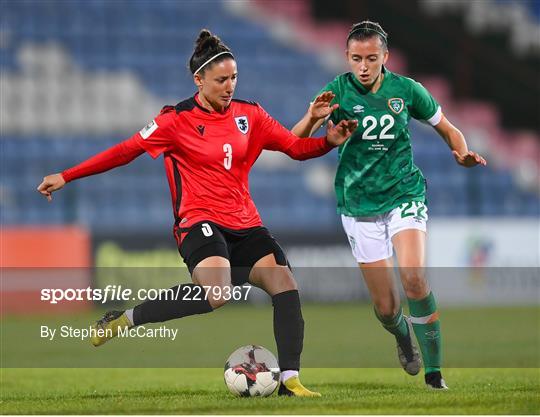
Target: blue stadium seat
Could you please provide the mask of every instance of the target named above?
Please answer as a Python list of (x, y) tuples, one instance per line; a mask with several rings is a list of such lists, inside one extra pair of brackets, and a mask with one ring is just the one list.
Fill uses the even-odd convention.
[[(191, 53), (195, 36), (202, 27), (207, 27), (221, 36), (236, 54), (240, 76), (236, 97), (258, 101), (273, 116), (289, 128), (303, 115), (311, 97), (336, 76), (320, 66), (316, 58), (275, 41), (263, 27), (228, 14), (221, 3), (200, 1), (177, 2), (166, 0), (129, 2), (129, 7), (122, 1), (84, 1), (42, 0), (10, 2), (3, 5), (0, 23), (10, 32), (10, 42), (2, 52), (0, 66), (1, 71), (18, 71), (16, 56), (22, 44), (37, 44), (52, 41), (60, 44), (81, 71), (92, 73), (99, 71), (131, 71), (151, 94), (173, 100), (170, 104), (192, 95), (195, 90), (185, 65)], [(2, 188), (10, 197), (1, 203), (2, 219), (5, 224), (78, 222), (100, 231), (118, 231), (131, 227), (164, 230), (169, 230), (172, 224), (171, 205), (163, 164), (146, 156), (113, 172), (81, 181), (60, 193), (51, 206), (34, 190), (44, 174), (60, 171), (118, 142), (121, 137), (49, 137), (45, 135), (2, 137)], [(429, 216), (538, 216), (539, 202), (537, 195), (520, 190), (509, 173), (488, 168), (467, 170), (457, 166), (445, 143), (429, 128), (414, 124), (411, 130), (415, 161), (428, 179)], [(320, 197), (306, 188), (303, 175), (309, 165), (297, 163), (293, 168), (269, 170), (255, 167), (250, 177), (252, 195), (265, 222), (275, 231), (330, 232), (340, 229), (334, 196)], [(334, 171), (338, 161), (335, 151), (321, 159)], [(218, 15), (206, 13), (208, 6), (218, 10)]]

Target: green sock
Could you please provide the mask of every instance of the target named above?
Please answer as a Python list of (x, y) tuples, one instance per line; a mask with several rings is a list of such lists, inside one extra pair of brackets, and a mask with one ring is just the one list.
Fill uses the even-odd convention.
[(401, 307), (399, 311), (395, 316), (391, 318), (387, 318), (383, 317), (374, 309), (376, 316), (386, 330), (393, 334), (399, 342), (404, 339), (408, 339), (410, 336), (408, 327), (403, 315)]
[(440, 322), (434, 295), (430, 292), (425, 298), (418, 300), (408, 299), (410, 313), (414, 331), (418, 341), (422, 354), (425, 369), (425, 373), (440, 371), (442, 354), (441, 350), (441, 339)]

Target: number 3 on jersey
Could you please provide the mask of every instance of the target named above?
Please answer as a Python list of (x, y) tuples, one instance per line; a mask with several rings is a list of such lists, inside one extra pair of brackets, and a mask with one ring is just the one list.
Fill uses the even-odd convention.
[(223, 146), (223, 151), (225, 152), (224, 165), (224, 166), (226, 170), (230, 170), (232, 165), (232, 145), (226, 142)]

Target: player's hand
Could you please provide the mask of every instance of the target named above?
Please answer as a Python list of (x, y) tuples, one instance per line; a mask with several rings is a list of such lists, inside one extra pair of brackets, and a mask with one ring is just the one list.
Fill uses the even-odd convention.
[(46, 197), (49, 202), (53, 201), (52, 200), (52, 192), (56, 191), (62, 188), (66, 183), (63, 177), (60, 173), (44, 176), (42, 183), (37, 187), (37, 191)]
[(330, 105), (331, 101), (335, 98), (335, 94), (330, 91), (326, 91), (317, 96), (314, 101), (310, 105), (308, 111), (310, 118), (315, 121), (325, 118), (333, 112), (333, 111), (339, 107), (339, 104)]
[(486, 160), (476, 152), (470, 151), (462, 155), (455, 151), (451, 151), (458, 164), (467, 167), (473, 167), (477, 165), (486, 166), (487, 164)]
[(338, 146), (342, 144), (351, 136), (354, 131), (358, 126), (358, 120), (342, 120), (335, 126), (331, 120), (329, 120), (327, 126), (327, 133), (326, 138), (329, 143), (334, 146)]

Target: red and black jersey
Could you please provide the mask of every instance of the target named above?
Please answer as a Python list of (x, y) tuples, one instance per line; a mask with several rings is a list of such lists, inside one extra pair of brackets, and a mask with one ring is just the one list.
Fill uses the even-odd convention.
[(127, 163), (145, 151), (155, 158), (163, 154), (166, 172), (170, 188), (176, 227), (187, 228), (196, 223), (204, 220), (211, 221), (229, 229), (242, 229), (262, 225), (261, 219), (249, 193), (248, 179), (249, 171), (263, 149), (283, 152), (295, 159), (303, 160), (323, 155), (332, 149), (325, 138), (299, 138), (286, 129), (271, 117), (256, 103), (233, 99), (230, 105), (223, 113), (211, 112), (204, 108), (195, 96), (174, 106), (166, 106), (156, 118), (144, 128), (129, 139), (75, 167), (62, 173), (66, 181), (97, 173)]

